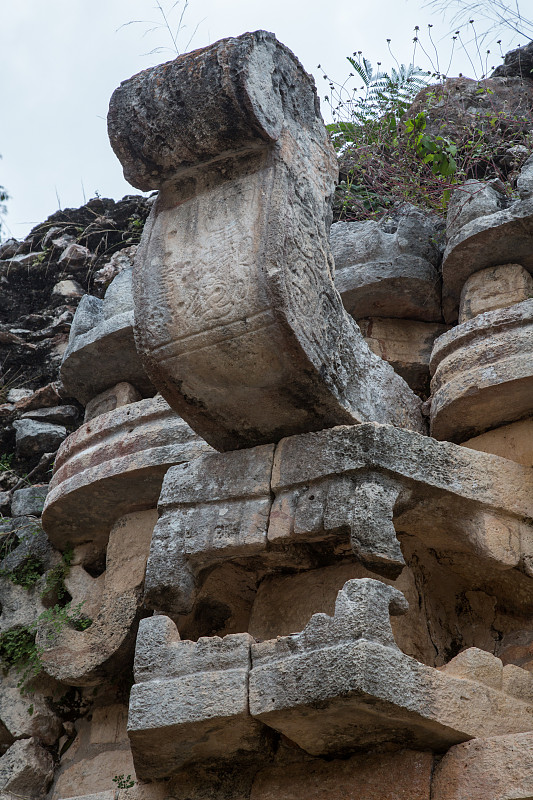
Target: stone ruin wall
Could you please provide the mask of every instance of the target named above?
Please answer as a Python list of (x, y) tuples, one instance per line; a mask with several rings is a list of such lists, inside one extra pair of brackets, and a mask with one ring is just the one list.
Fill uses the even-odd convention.
[[(2, 534), (16, 544), (2, 561), (0, 635), (29, 624), (59, 599), (46, 586), (68, 548), (65, 589), (86, 624), (37, 625), (40, 663), (31, 694), (19, 692), (16, 667), (6, 671), (0, 692), (0, 797), (33, 800), (271, 800), (526, 800), (533, 797), (533, 336), (533, 156), (524, 159), (512, 202), (494, 182), (468, 181), (452, 198), (446, 224), (405, 204), (379, 222), (330, 222), (337, 165), (318, 108), (314, 85), (292, 53), (268, 33), (258, 32), (218, 43), (132, 77), (114, 92), (109, 113), (109, 136), (129, 181), (141, 190), (157, 190), (139, 248), (121, 251), (100, 273), (105, 292), (89, 294), (74, 277), (94, 256), (51, 224), (48, 243), (73, 274), (53, 286), (65, 307), (49, 324), (50, 374), (61, 357), (60, 381), (34, 390), (12, 389), (0, 409), (4, 430), (13, 430), (17, 453), (42, 478), (60, 442), (51, 482), (0, 492)], [(36, 256), (2, 245), (3, 283)], [(9, 578), (31, 558), (40, 560), (43, 575), (28, 589)], [(40, 339), (5, 325), (0, 343), (38, 351)]]

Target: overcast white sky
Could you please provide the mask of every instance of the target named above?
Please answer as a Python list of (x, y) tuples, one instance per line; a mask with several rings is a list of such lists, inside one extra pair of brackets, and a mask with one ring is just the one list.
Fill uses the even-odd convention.
[[(150, 55), (148, 51), (171, 44), (167, 31), (163, 27), (150, 32), (150, 21), (162, 22), (154, 0), (0, 0), (0, 106), (2, 118), (0, 129), (0, 182), (11, 194), (2, 234), (20, 238), (59, 207), (76, 207), (96, 194), (116, 199), (136, 191), (123, 180), (121, 168), (107, 141), (106, 118), (109, 97), (120, 81), (149, 66), (175, 57), (170, 50)], [(445, 34), (449, 26), (428, 9), (421, 9), (421, 0), (332, 0), (190, 0), (178, 44), (183, 51), (198, 22), (199, 26), (188, 50), (203, 46), (222, 38), (261, 28), (269, 30), (294, 51), (309, 72), (314, 73), (321, 98), (327, 86), (316, 66), (320, 63), (332, 77), (342, 81), (350, 70), (345, 57), (359, 49), (374, 63), (381, 59), (385, 69), (392, 63), (387, 51), (387, 37), (399, 61), (407, 64), (411, 61), (413, 29), (417, 23), (423, 33), (428, 22), (433, 22), (435, 39)], [(471, 72), (465, 59), (458, 58), (450, 73)], [(170, 10), (174, 0), (160, 0), (165, 10)], [(171, 21), (177, 26), (179, 8), (171, 13)], [(492, 63), (501, 63), (494, 46)], [(441, 47), (449, 53), (447, 36)], [(131, 20), (145, 21), (120, 28)]]

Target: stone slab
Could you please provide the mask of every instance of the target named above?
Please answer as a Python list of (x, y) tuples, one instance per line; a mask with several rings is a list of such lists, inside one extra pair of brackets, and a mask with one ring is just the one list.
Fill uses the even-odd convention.
[(436, 322), (440, 322), (442, 317), (441, 306), (439, 264), (440, 254), (434, 242), (441, 226), (437, 220), (406, 203), (379, 221), (351, 222), (338, 222), (331, 226), (330, 242), (335, 263), (335, 283), (348, 313), (356, 319), (364, 317), (385, 317)]

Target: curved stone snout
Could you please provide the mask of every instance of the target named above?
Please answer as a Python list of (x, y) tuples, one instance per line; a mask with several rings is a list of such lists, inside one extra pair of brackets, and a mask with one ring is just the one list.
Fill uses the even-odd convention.
[(346, 314), (333, 282), (333, 263), (328, 240), (332, 197), (337, 171), (336, 158), (321, 117), (314, 83), (293, 54), (270, 34), (260, 31), (221, 41), (135, 76), (118, 87), (110, 103), (109, 128), (111, 142), (128, 178), (137, 188), (160, 190), (143, 235), (135, 266), (134, 291), (136, 344), (148, 374), (170, 405), (217, 450), (236, 449), (276, 441), (287, 435), (339, 425), (375, 421), (423, 431), (419, 400), (391, 367), (371, 352), (354, 321)]

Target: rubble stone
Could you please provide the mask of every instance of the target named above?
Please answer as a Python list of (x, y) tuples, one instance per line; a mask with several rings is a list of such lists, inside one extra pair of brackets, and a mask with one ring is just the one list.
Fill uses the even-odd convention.
[(40, 408), (24, 412), (21, 416), (22, 419), (26, 418), (48, 422), (55, 424), (61, 424), (65, 426), (72, 426), (78, 421), (80, 415), (77, 407), (72, 405), (58, 405), (58, 406), (46, 408)]
[(31, 419), (14, 420), (13, 426), (16, 431), (16, 448), (21, 457), (29, 457), (41, 454), (47, 452), (55, 452), (67, 436), (67, 431), (65, 427), (61, 425), (56, 425)]
[(439, 233), (439, 226), (435, 220), (406, 203), (391, 216), (387, 216), (378, 222), (338, 222), (331, 226), (330, 240), (335, 266), (335, 285), (341, 296), (346, 310), (356, 319), (364, 317), (387, 317), (436, 322), (441, 320), (440, 276), (438, 270), (440, 254), (434, 242)]
[[(216, 43), (200, 52), (139, 74), (121, 84), (111, 99), (108, 125), (112, 146), (123, 165), (126, 178), (138, 187), (160, 189), (137, 252), (134, 279), (136, 345), (148, 373), (169, 404), (217, 449), (228, 450), (272, 442), (288, 434), (343, 423), (356, 423), (373, 419), (423, 431), (418, 399), (392, 369), (369, 350), (353, 320), (346, 314), (332, 280), (333, 265), (328, 242), (331, 196), (337, 171), (335, 156), (318, 110), (315, 87), (293, 54), (270, 34), (260, 31)], [(198, 88), (209, 101), (198, 104)], [(177, 85), (181, 102), (174, 102)]]
[(13, 516), (35, 516), (40, 517), (43, 509), (46, 496), (48, 489), (48, 484), (40, 484), (17, 490), (13, 494), (11, 510)]

